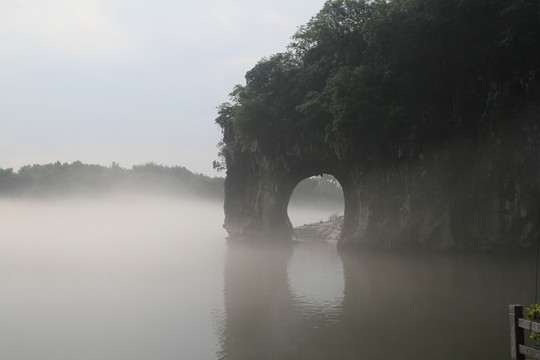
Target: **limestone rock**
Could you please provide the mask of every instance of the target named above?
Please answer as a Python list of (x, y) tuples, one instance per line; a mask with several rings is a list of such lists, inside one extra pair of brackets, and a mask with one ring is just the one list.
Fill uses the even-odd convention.
[(336, 241), (336, 242), (340, 239), (341, 231), (343, 224), (343, 218), (342, 216), (332, 221), (328, 221), (303, 225), (294, 229), (296, 237), (300, 240), (315, 240)]

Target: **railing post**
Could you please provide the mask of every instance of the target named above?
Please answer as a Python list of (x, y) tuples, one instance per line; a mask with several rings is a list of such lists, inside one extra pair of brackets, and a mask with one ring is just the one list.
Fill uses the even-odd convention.
[(511, 347), (511, 360), (525, 360), (525, 356), (519, 352), (519, 345), (524, 343), (524, 330), (518, 326), (518, 320), (523, 317), (523, 305), (510, 305), (509, 308), (510, 325)]

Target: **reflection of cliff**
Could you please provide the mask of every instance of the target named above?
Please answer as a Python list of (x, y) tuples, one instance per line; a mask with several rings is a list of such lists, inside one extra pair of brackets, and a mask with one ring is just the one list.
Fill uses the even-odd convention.
[(293, 251), (292, 245), (283, 244), (270, 246), (263, 244), (233, 243), (229, 246), (225, 268), (225, 317), (221, 340), (222, 348), (219, 354), (219, 359), (242, 360), (259, 359), (294, 360), (323, 360), (337, 358), (332, 355), (341, 353), (339, 338), (335, 333), (336, 308), (327, 311), (319, 304), (312, 308), (292, 295), (289, 283), (288, 267)]
[(228, 250), (225, 267), (225, 286), (224, 290), (226, 315), (224, 331), (222, 335), (222, 351), (219, 358), (226, 359), (294, 359), (294, 347), (289, 344), (294, 339), (287, 331), (294, 328), (295, 319), (290, 309), (291, 305), (289, 290), (287, 286), (287, 263), (292, 251), (291, 246), (282, 244), (263, 246), (259, 244), (230, 243)]
[(506, 359), (509, 352), (507, 306), (511, 303), (528, 303), (532, 301), (534, 289), (534, 270), (533, 259), (522, 256), (466, 254), (438, 255), (429, 257), (418, 254), (407, 253), (403, 254), (374, 252), (342, 252), (345, 275), (345, 293), (341, 325), (346, 344), (350, 344), (360, 353), (365, 354), (365, 359), (417, 359), (421, 358), (438, 359)]
[[(344, 272), (344, 294), (331, 288), (328, 298), (343, 296), (341, 303), (335, 306), (298, 302), (299, 277), (291, 283), (288, 271), (297, 271), (299, 264), (291, 263), (293, 248), (289, 246), (262, 246), (255, 244), (231, 244), (228, 250), (225, 272), (225, 319), (222, 327), (220, 359), (241, 360), (246, 359), (345, 359), (377, 360), (382, 359), (466, 359), (470, 358), (507, 359), (508, 350), (508, 331), (507, 306), (510, 302), (528, 304), (532, 301), (534, 288), (534, 270), (533, 259), (523, 255), (508, 256), (471, 254), (465, 255), (450, 254), (427, 257), (416, 254), (348, 251), (340, 254)], [(316, 267), (317, 255), (311, 259)], [(309, 256), (310, 251), (304, 251), (302, 256)], [(306, 276), (305, 281), (317, 282)]]

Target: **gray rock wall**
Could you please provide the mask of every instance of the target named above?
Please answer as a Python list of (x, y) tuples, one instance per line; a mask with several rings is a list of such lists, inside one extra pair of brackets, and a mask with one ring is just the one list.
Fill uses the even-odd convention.
[(391, 248), (411, 246), (442, 249), (455, 248), (474, 248), (483, 249), (517, 247), (527, 247), (536, 242), (538, 234), (538, 224), (540, 197), (540, 113), (536, 111), (525, 115), (504, 132), (492, 132), (481, 138), (456, 138), (434, 149), (419, 153), (418, 157), (396, 163), (390, 166), (376, 165), (364, 170), (355, 185), (359, 195), (359, 214), (353, 236), (341, 239), (343, 244), (359, 243)]
[(322, 173), (332, 174), (341, 182), (344, 191), (345, 213), (340, 242), (342, 246), (359, 244), (387, 248), (420, 247), (438, 249), (463, 248), (485, 249), (532, 246), (538, 235), (540, 192), (540, 112), (537, 108), (523, 115), (503, 129), (490, 129), (457, 135), (446, 139), (444, 143), (427, 146), (413, 144), (419, 151), (400, 156), (389, 162), (346, 160), (352, 157), (339, 157), (327, 148), (317, 147), (262, 151), (255, 146), (249, 150), (229, 155), (225, 194), (225, 226), (231, 237), (257, 238), (276, 232), (282, 235), (292, 234), (292, 227), (287, 215), (287, 205), (295, 186), (305, 178)]

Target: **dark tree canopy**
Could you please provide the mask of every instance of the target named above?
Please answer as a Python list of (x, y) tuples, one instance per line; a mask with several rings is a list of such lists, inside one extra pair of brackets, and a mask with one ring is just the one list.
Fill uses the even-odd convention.
[[(227, 159), (233, 151), (243, 151), (255, 146), (281, 151), (299, 143), (321, 144), (352, 160), (371, 157), (390, 161), (406, 155), (415, 156), (425, 146), (431, 146), (454, 136), (471, 136), (487, 130), (496, 134), (504, 129), (512, 113), (532, 102), (538, 102), (538, 84), (540, 73), (540, 6), (538, 0), (395, 0), (391, 1), (329, 0), (315, 16), (294, 35), (287, 51), (263, 59), (246, 74), (246, 84), (236, 86), (231, 95), (231, 103), (221, 104), (216, 122), (224, 129), (222, 155)], [(411, 146), (411, 137), (415, 137), (415, 145)]]

